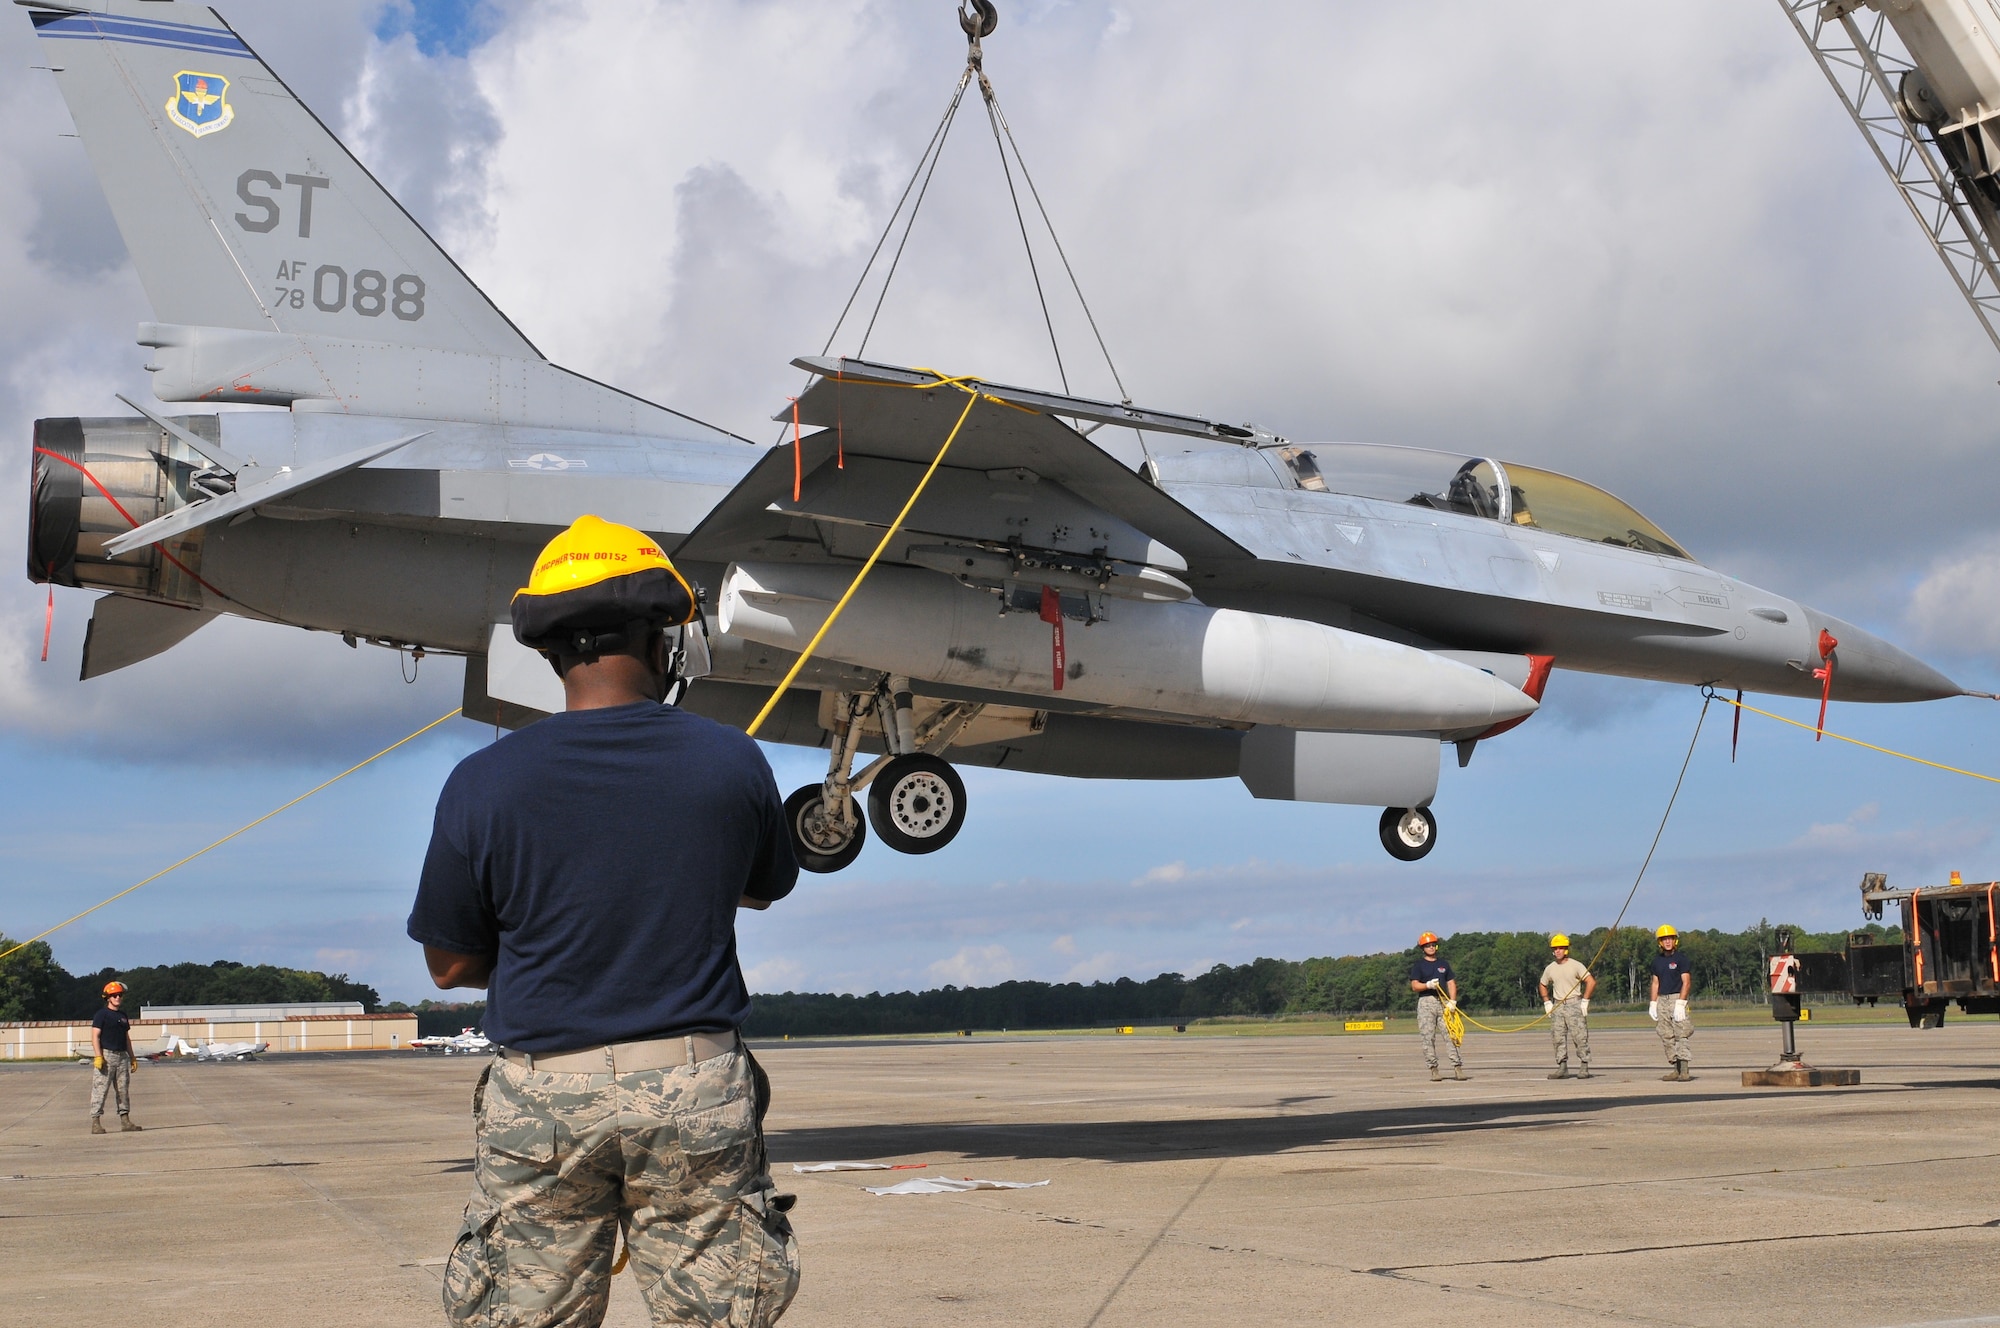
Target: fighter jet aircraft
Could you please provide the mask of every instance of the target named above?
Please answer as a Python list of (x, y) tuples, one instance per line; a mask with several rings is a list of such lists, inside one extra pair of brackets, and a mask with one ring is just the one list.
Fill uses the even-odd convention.
[[(1791, 695), (1896, 703), (1956, 696), (1960, 687), (1908, 654), (1838, 619), (1705, 566), (1636, 509), (1583, 481), (1495, 457), (1351, 444), (1298, 444), (1256, 427), (854, 361), (807, 359), (799, 442), (764, 448), (549, 363), (220, 18), (206, 8), (139, 0), (79, 8), (24, 0), (154, 309), (138, 335), (160, 401), (255, 404), (265, 410), (42, 419), (35, 423), (30, 578), (99, 590), (81, 668), (86, 680), (159, 654), (223, 613), (466, 658), (465, 713), (515, 727), (562, 704), (548, 665), (512, 642), (506, 606), (542, 543), (584, 511), (651, 532), (707, 590), (708, 663), (684, 705), (747, 727), (891, 525), (976, 391), (980, 394), (907, 520), (757, 736), (829, 750), (828, 777), (793, 793), (786, 811), (802, 863), (823, 872), (852, 862), (870, 825), (893, 850), (940, 850), (965, 821), (962, 763), (1084, 778), (1241, 779), (1257, 797), (1382, 806), (1381, 842), (1406, 861), (1430, 851), (1442, 749), (1459, 760), (1533, 713), (1553, 667)], [(1143, 430), (1150, 451), (1136, 471), (1091, 437), (1103, 425)]]

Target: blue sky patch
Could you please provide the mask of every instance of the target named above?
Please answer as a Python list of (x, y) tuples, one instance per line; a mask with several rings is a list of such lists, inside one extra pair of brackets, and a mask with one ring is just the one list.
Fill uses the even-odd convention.
[(429, 58), (444, 55), (463, 57), (493, 33), (497, 25), (497, 16), (485, 0), (391, 0), (381, 11), (373, 26), (374, 35), (386, 43), (407, 33), (413, 37), (420, 52)]

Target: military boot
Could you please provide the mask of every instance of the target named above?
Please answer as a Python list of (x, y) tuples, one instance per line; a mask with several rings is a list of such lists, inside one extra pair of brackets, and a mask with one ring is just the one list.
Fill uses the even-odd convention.
[(1442, 1077), (1440, 1070), (1437, 1066), (1431, 1066), (1429, 1070), (1429, 1076), (1431, 1081), (1436, 1082), (1441, 1081)]
[(93, 1116), (90, 1123), (90, 1133), (94, 1135), (101, 1135), (106, 1133), (101, 1120), (101, 1117)]
[(1676, 1082), (1684, 1078), (1680, 1062), (1675, 1061), (1670, 1069), (1660, 1078), (1664, 1082)]
[(1454, 1067), (1453, 1079), (1459, 1081), (1464, 1081), (1469, 1078), (1464, 1071), (1463, 1066)]
[(144, 1128), (133, 1122), (128, 1115), (120, 1114), (120, 1132), (137, 1132)]
[(1570, 1072), (1566, 1066), (1558, 1069), (1547, 1076), (1551, 1080), (1563, 1080), (1571, 1077)]
[(1579, 1079), (1590, 1079), (1594, 1077), (1587, 1065), (1580, 1069), (1576, 1076)]
[(1676, 1079), (1681, 1082), (1691, 1081), (1688, 1062), (1684, 1060), (1676, 1061)]

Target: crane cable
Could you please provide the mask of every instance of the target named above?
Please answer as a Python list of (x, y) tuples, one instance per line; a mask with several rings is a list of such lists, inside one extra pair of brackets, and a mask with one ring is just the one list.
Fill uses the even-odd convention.
[(461, 708), (455, 708), (444, 715), (259, 817), (121, 891), (30, 938), (0, 952), (0, 961), (155, 881), (270, 820), (460, 714)]

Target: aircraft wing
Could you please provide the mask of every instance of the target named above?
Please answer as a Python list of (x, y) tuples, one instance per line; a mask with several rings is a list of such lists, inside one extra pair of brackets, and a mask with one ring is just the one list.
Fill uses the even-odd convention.
[[(973, 405), (935, 478), (905, 525), (911, 535), (1055, 550), (1082, 555), (1100, 551), (1115, 559), (1175, 570), (1203, 563), (1248, 561), (1251, 553), (1063, 420), (1086, 420), (1220, 440), (1241, 438), (1250, 432), (1198, 419), (978, 382), (983, 398)], [(965, 410), (966, 394), (934, 373), (851, 360), (801, 358), (793, 363), (819, 376), (797, 400), (802, 445), (775, 447), (675, 552), (681, 559), (710, 563), (765, 556), (780, 546), (788, 558), (812, 560), (811, 543), (833, 558), (864, 557), (899, 510)]]

